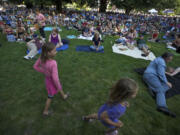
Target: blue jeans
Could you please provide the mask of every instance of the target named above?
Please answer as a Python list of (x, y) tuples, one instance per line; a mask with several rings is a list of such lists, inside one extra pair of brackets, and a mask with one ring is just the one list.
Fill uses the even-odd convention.
[(158, 106), (159, 107), (165, 107), (167, 108), (166, 100), (165, 95), (166, 92), (169, 88), (167, 84), (163, 82), (161, 82), (157, 76), (153, 74), (151, 74), (145, 73), (143, 76), (143, 80), (145, 81), (148, 86), (150, 90), (154, 91), (156, 94), (156, 103)]
[(104, 47), (103, 46), (99, 46), (99, 49), (98, 46), (91, 45), (90, 47), (91, 49), (96, 51), (96, 48), (98, 48), (98, 51), (103, 50), (104, 50)]

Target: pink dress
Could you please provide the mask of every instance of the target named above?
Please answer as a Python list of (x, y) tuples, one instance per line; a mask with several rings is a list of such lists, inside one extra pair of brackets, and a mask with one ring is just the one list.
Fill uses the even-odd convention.
[(33, 67), (34, 67), (35, 70), (44, 74), (45, 76), (45, 81), (46, 87), (48, 94), (48, 95), (53, 96), (60, 90), (62, 90), (62, 88), (61, 84), (59, 80), (58, 72), (57, 68), (57, 64), (55, 60), (47, 60), (46, 63), (42, 63), (40, 57), (36, 62)]

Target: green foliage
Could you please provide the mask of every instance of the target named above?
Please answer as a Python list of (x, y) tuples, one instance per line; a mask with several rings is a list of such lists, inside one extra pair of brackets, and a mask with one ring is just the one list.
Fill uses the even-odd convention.
[(179, 4), (179, 0), (135, 0), (137, 1), (133, 0), (112, 0), (111, 3), (112, 1), (112, 5), (116, 5), (118, 8), (122, 8), (126, 10), (134, 10), (132, 9), (145, 11), (152, 8), (154, 8), (160, 10), (168, 8), (174, 8), (178, 6)]

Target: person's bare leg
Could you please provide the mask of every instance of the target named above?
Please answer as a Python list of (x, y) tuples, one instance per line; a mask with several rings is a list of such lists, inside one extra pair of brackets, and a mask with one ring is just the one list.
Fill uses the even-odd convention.
[(85, 119), (96, 119), (97, 121), (98, 117), (97, 113), (94, 113), (86, 116), (85, 115)]
[(43, 112), (44, 115), (48, 115), (48, 110), (50, 106), (52, 100), (49, 98), (46, 100), (45, 108)]
[(64, 94), (64, 91), (62, 90), (60, 90), (60, 93), (63, 99), (64, 99), (68, 98), (68, 94)]
[(142, 50), (145, 54), (147, 57), (149, 54), (149, 53), (147, 49), (143, 47)]

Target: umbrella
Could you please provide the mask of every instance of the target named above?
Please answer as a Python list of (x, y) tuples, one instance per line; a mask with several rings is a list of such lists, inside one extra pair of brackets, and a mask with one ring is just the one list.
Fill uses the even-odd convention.
[(162, 12), (166, 14), (174, 13), (174, 11), (170, 9), (167, 9)]
[(148, 12), (153, 13), (157, 13), (158, 11), (154, 9), (150, 9), (152, 10), (148, 10)]

